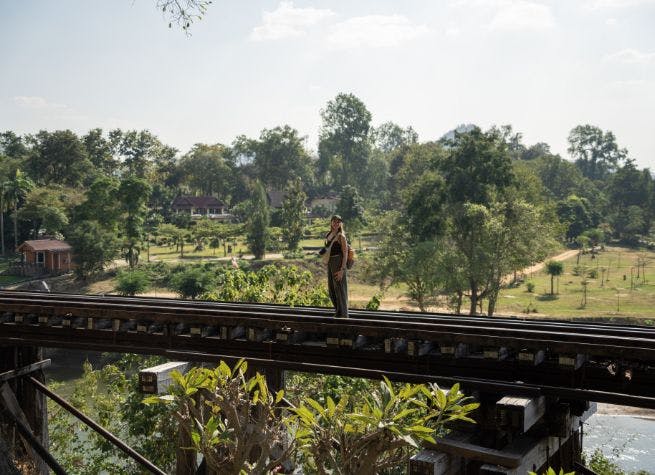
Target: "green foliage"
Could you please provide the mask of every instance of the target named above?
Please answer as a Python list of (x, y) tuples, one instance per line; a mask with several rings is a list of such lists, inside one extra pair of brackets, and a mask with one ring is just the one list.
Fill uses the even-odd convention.
[(282, 216), (284, 231), (283, 238), (287, 241), (289, 251), (294, 251), (298, 249), (298, 245), (303, 235), (304, 230), (305, 212), (305, 202), (307, 197), (302, 187), (302, 181), (298, 177), (286, 187), (286, 195), (283, 201)]
[(371, 118), (371, 114), (362, 101), (352, 94), (341, 93), (331, 100), (321, 112), (322, 124), (319, 136), (319, 146), (318, 175), (326, 181), (326, 185), (339, 189), (346, 185), (351, 185), (363, 189), (367, 182), (367, 174), (369, 170), (370, 148), (370, 139), (369, 135)]
[(344, 222), (344, 227), (355, 235), (365, 223), (363, 202), (356, 188), (347, 184), (342, 189), (337, 207), (337, 213), (340, 214)]
[[(194, 449), (203, 455), (210, 472), (231, 475), (240, 475), (244, 473), (264, 475), (290, 458), (295, 449), (295, 443), (288, 444), (286, 420), (277, 415), (282, 408), (280, 404), (284, 395), (283, 391), (274, 394), (269, 391), (265, 378), (259, 372), (250, 378), (246, 377), (247, 365), (242, 359), (232, 368), (222, 361), (215, 369), (193, 368), (185, 375), (173, 372), (175, 383), (170, 388), (170, 394), (163, 396), (153, 396), (143, 401), (149, 404), (166, 404), (192, 441)], [(252, 453), (257, 454), (255, 458), (251, 458)]]
[(265, 255), (266, 249), (266, 245), (269, 239), (270, 212), (265, 190), (261, 183), (257, 183), (254, 188), (252, 197), (249, 203), (249, 215), (246, 224), (248, 246), (256, 259), (262, 259)]
[(150, 286), (150, 280), (147, 273), (145, 271), (138, 269), (134, 269), (126, 271), (120, 270), (117, 276), (117, 283), (115, 289), (120, 295), (127, 296), (134, 296), (134, 295), (146, 292)]
[(604, 132), (599, 128), (588, 124), (586, 125), (580, 125), (572, 129), (568, 138), (569, 144), (568, 152), (575, 158), (576, 165), (580, 169), (583, 175), (593, 180), (599, 180), (604, 178), (610, 173), (614, 171), (627, 157), (628, 153), (626, 149), (620, 149), (617, 144), (614, 134), (610, 131)]
[[(138, 369), (155, 365), (162, 362), (162, 358), (124, 355), (115, 364), (106, 365), (102, 370), (94, 370), (87, 361), (82, 377), (74, 383), (71, 394), (66, 398), (70, 403), (93, 419), (164, 470), (172, 470), (175, 456), (177, 423), (169, 417), (164, 407), (148, 407), (142, 403), (142, 396), (138, 389)], [(109, 473), (140, 474), (142, 469), (122, 452), (51, 400), (48, 400), (48, 414), (50, 449), (54, 456), (71, 475), (93, 475), (104, 472)], [(50, 388), (56, 390), (59, 385), (50, 383)]]
[[(546, 472), (545, 472), (541, 475), (575, 475), (575, 472), (566, 472), (565, 473), (563, 469), (560, 469), (559, 474), (553, 469), (549, 467)], [(530, 472), (532, 471), (528, 472), (529, 475), (539, 475), (535, 472)]]
[(145, 232), (144, 228), (145, 218), (147, 214), (147, 204), (152, 188), (146, 180), (132, 176), (130, 176), (121, 181), (118, 191), (118, 196), (120, 200), (122, 209), (125, 214), (124, 218), (121, 223), (121, 229), (123, 237), (123, 248), (124, 256), (131, 269), (137, 265)]
[(75, 271), (78, 276), (84, 278), (95, 272), (99, 272), (118, 255), (119, 247), (119, 243), (116, 236), (113, 232), (105, 230), (97, 221), (86, 220), (77, 223), (68, 233), (67, 240), (71, 245), (73, 249), (73, 258), (76, 265)]
[(547, 274), (551, 276), (551, 295), (554, 295), (554, 287), (553, 285), (554, 277), (558, 277), (562, 274), (564, 270), (564, 264), (560, 261), (550, 260), (546, 262), (546, 268)]
[(408, 384), (395, 389), (387, 378), (360, 401), (351, 404), (348, 397), (342, 397), (335, 401), (329, 396), (323, 404), (307, 396), (298, 407), (293, 408), (294, 420), (298, 427), (295, 438), (304, 457), (305, 473), (362, 474), (375, 474), (389, 468), (398, 466), (406, 458), (408, 449), (417, 447), (421, 441), (434, 442), (434, 436), (442, 430), (447, 422), (458, 419), (473, 422), (467, 415), (478, 407), (478, 403), (472, 403), (460, 393), (458, 385), (445, 392), (433, 384), (428, 386)]
[(186, 298), (195, 299), (201, 295), (211, 291), (216, 284), (216, 279), (211, 273), (203, 269), (192, 267), (177, 273), (172, 276), (170, 280), (170, 287), (176, 291), (182, 298)]
[(267, 265), (256, 272), (242, 269), (224, 268), (218, 268), (215, 275), (216, 281), (215, 289), (204, 294), (202, 298), (206, 300), (235, 302), (270, 303), (278, 303), (293, 306), (312, 306), (327, 307), (331, 305), (325, 286), (316, 286), (311, 273), (307, 271), (302, 272), (295, 266), (283, 266)]
[(381, 297), (382, 297), (380, 293), (375, 293), (377, 294), (374, 294), (366, 305), (365, 309), (375, 311), (379, 310), (379, 309), (381, 302)]
[(534, 282), (530, 282), (532, 281), (528, 282), (527, 281), (526, 286), (527, 292), (532, 293), (533, 293), (535, 289), (535, 285)]

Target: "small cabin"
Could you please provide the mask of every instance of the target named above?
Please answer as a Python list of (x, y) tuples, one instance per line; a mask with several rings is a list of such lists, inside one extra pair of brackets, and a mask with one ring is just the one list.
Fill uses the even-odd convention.
[(38, 240), (27, 240), (16, 249), (22, 254), (21, 273), (25, 275), (60, 274), (71, 271), (74, 267), (72, 260), (72, 247), (64, 241), (53, 239), (42, 239)]

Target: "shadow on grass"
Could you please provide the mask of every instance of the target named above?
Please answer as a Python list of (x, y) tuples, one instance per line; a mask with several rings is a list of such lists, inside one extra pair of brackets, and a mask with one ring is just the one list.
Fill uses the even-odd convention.
[(534, 298), (539, 301), (553, 301), (558, 299), (559, 298), (557, 294), (553, 295), (549, 294), (545, 294), (537, 296)]

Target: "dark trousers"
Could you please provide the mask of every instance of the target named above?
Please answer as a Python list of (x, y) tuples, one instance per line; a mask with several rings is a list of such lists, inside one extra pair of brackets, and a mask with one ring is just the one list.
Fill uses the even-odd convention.
[(347, 271), (344, 267), (343, 275), (341, 281), (337, 281), (334, 275), (340, 269), (341, 259), (341, 255), (335, 255), (330, 257), (328, 264), (328, 288), (331, 301), (335, 308), (335, 317), (348, 318), (348, 296)]

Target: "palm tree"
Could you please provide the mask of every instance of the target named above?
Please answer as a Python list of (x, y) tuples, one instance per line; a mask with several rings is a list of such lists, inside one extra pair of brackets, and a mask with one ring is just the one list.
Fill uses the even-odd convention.
[(13, 209), (14, 233), (14, 252), (18, 247), (18, 233), (17, 229), (18, 211), (18, 205), (21, 200), (24, 199), (28, 192), (34, 187), (34, 183), (18, 168), (13, 176), (3, 184), (3, 197), (6, 202), (8, 209)]
[(551, 260), (546, 263), (546, 268), (547, 272), (551, 277), (551, 295), (554, 295), (554, 290), (553, 281), (555, 276), (560, 276), (563, 272), (564, 267), (562, 262), (558, 261)]

